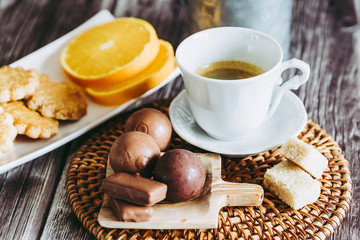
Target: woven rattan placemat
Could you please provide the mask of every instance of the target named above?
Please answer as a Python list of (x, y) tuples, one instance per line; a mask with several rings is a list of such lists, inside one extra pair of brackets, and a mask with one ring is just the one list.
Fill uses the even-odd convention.
[[(283, 203), (273, 194), (266, 189), (263, 204), (258, 207), (224, 207), (219, 213), (219, 225), (217, 229), (196, 230), (144, 230), (122, 229), (109, 229), (101, 227), (97, 222), (97, 218), (103, 199), (101, 184), (105, 176), (106, 161), (109, 150), (114, 140), (123, 133), (123, 125), (131, 112), (121, 114), (94, 130), (90, 136), (74, 155), (69, 167), (66, 180), (66, 189), (70, 205), (83, 226), (98, 239), (325, 239), (339, 226), (349, 208), (352, 195), (352, 186), (348, 162), (341, 153), (341, 149), (331, 136), (324, 131), (319, 125), (309, 120), (305, 128), (298, 137), (316, 148), (329, 159), (329, 167), (324, 173), (320, 181), (322, 185), (320, 198), (314, 203), (306, 206), (299, 210), (293, 210)], [(282, 158), (279, 154), (279, 147), (251, 157), (241, 158), (233, 158), (222, 156), (222, 177), (225, 181), (255, 183), (262, 185), (265, 171), (270, 167), (280, 162)], [(181, 140), (174, 132), (169, 149), (176, 148), (184, 148), (196, 152), (205, 152)], [(162, 100), (146, 106), (156, 108), (167, 113), (170, 100)]]

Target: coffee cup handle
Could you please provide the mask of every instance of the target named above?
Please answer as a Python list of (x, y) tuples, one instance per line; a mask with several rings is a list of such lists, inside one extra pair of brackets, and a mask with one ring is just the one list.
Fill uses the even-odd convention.
[[(277, 92), (276, 96), (273, 97), (273, 100), (270, 108), (267, 115), (267, 119), (270, 118), (277, 108), (280, 102), (282, 97), (287, 90), (295, 90), (299, 88), (300, 86), (308, 81), (310, 74), (310, 66), (306, 63), (298, 59), (294, 58), (284, 62), (282, 62), (280, 68), (279, 66), (279, 70), (280, 78), (281, 80), (279, 84), (283, 83)], [(284, 82), (282, 81), (281, 74), (286, 70), (291, 68), (295, 68), (299, 69), (302, 73), (301, 75), (296, 75)]]

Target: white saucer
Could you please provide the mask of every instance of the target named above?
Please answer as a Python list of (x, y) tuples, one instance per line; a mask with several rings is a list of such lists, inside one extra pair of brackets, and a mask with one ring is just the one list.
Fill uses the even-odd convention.
[(224, 141), (213, 138), (206, 134), (198, 125), (192, 115), (188, 102), (186, 90), (183, 90), (171, 103), (169, 109), (170, 120), (176, 133), (183, 139), (193, 145), (208, 151), (230, 156), (239, 156), (254, 155), (267, 150), (272, 149), (281, 145), (288, 139), (299, 135), (306, 125), (307, 119), (307, 113), (301, 100), (291, 91), (287, 91), (282, 98), (281, 102), (273, 115), (248, 137), (239, 141)]

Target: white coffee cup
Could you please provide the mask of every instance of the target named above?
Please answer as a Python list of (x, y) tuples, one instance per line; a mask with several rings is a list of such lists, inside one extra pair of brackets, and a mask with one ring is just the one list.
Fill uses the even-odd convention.
[[(235, 27), (217, 27), (198, 32), (190, 36), (180, 43), (175, 54), (177, 63), (182, 73), (188, 100), (193, 116), (200, 127), (210, 136), (222, 140), (239, 140), (249, 135), (273, 114), (280, 102), (284, 92), (290, 89), (296, 89), (308, 80), (310, 72), (310, 66), (297, 58), (282, 62), (283, 52), (280, 45), (271, 37), (261, 32), (247, 28)], [(247, 62), (263, 69), (265, 73), (250, 78), (235, 80), (225, 80), (213, 79), (201, 76), (195, 73), (197, 69), (211, 63), (222, 61), (233, 61), (231, 60)], [(285, 69), (295, 68), (301, 71), (302, 75), (296, 75), (283, 83), (282, 74)], [(277, 90), (276, 86), (281, 86)]]

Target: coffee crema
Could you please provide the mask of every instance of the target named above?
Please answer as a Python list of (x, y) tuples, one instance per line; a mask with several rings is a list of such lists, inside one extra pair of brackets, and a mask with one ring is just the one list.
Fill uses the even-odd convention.
[(229, 61), (220, 61), (211, 63), (201, 67), (196, 70), (195, 73), (201, 76), (214, 79), (225, 80), (233, 80), (244, 79), (256, 76), (265, 73), (263, 69), (255, 65), (246, 62), (240, 61), (231, 60)]

